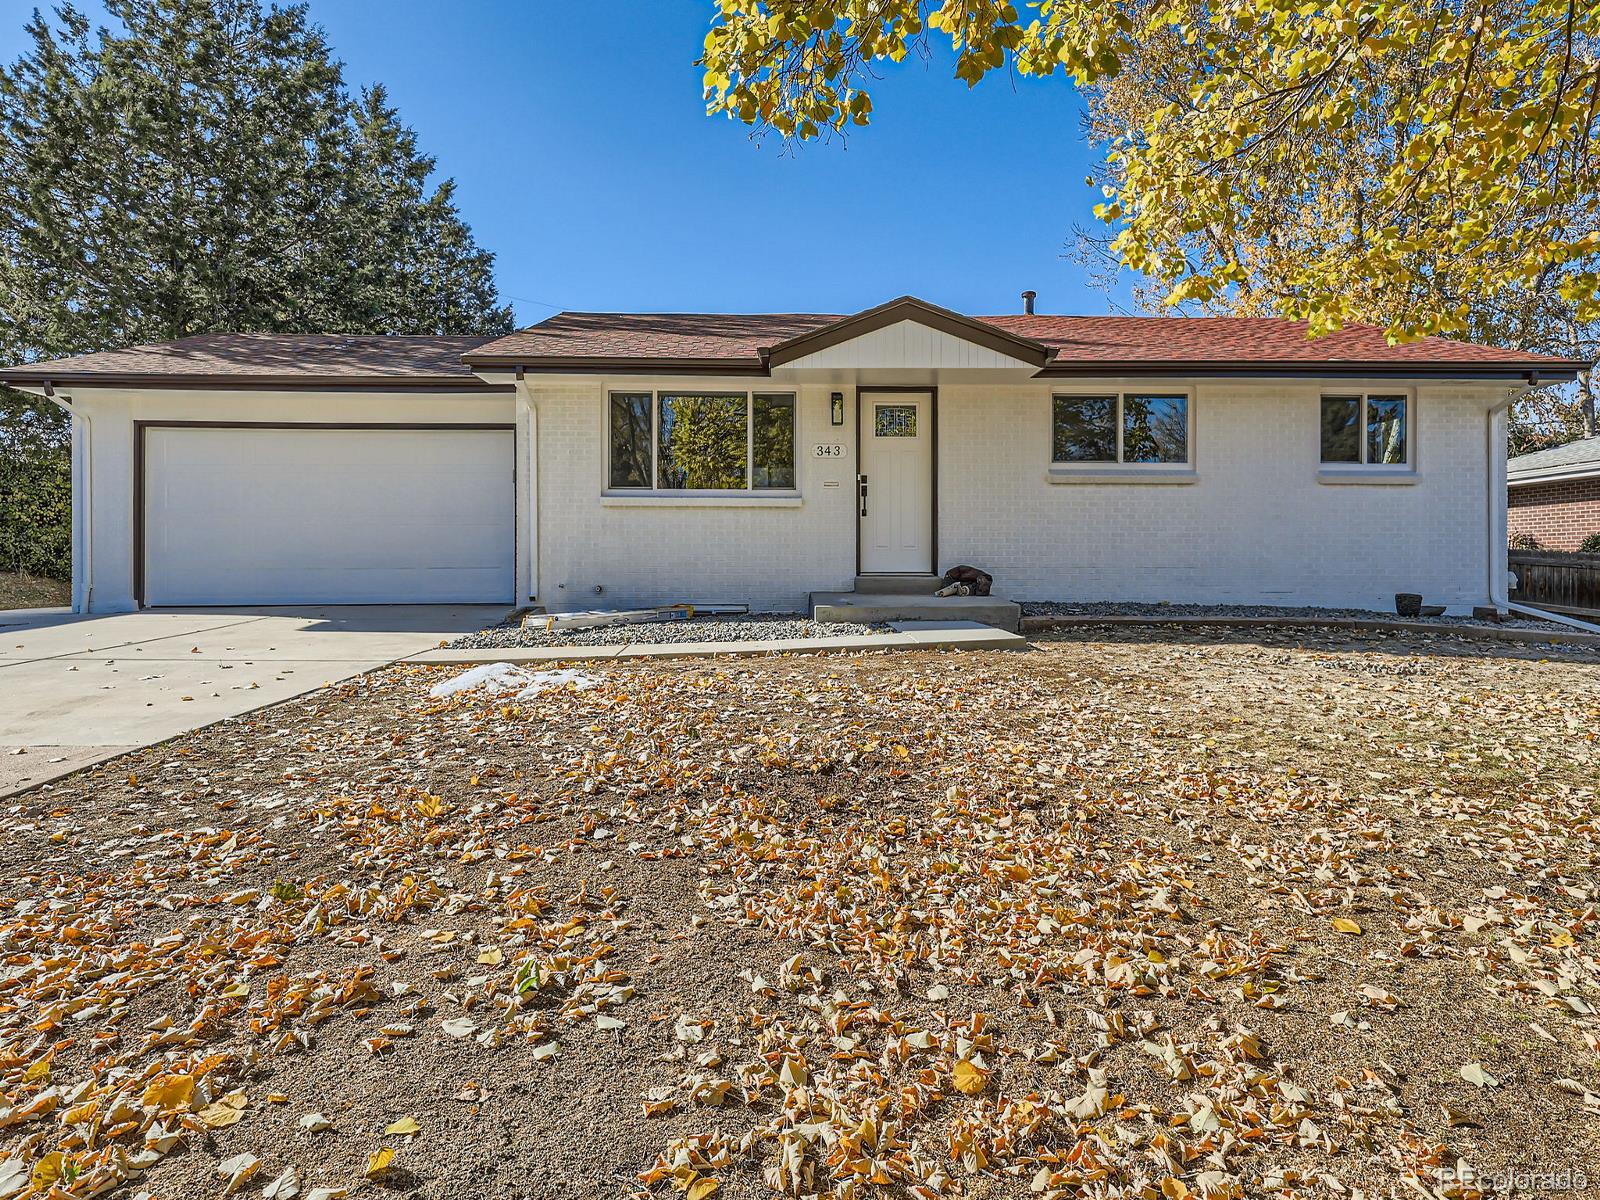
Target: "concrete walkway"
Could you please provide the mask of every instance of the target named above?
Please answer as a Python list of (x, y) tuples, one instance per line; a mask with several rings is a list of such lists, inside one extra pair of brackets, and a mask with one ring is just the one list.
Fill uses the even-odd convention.
[(972, 621), (890, 621), (893, 632), (850, 636), (823, 636), (770, 640), (663, 643), (639, 642), (619, 645), (465, 649), (434, 649), (412, 656), (408, 661), (421, 664), (465, 666), (502, 662), (517, 664), (582, 661), (654, 659), (711, 656), (754, 656), (768, 654), (930, 649), (1026, 649), (1027, 641), (1020, 635)]
[(236, 609), (159, 610), (100, 616), (55, 613), (0, 613), (0, 796), (42, 783), (98, 761), (349, 678), (499, 621), (505, 606), (429, 605), (425, 606), (327, 606)]

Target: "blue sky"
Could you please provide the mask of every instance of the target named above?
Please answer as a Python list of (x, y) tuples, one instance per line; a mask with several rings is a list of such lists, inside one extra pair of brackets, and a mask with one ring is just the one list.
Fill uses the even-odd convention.
[[(1038, 290), (1040, 311), (1096, 313), (1114, 306), (1064, 255), (1074, 223), (1090, 226), (1096, 194), (1083, 183), (1092, 160), (1079, 132), (1080, 106), (1069, 83), (994, 77), (972, 92), (951, 76), (946, 55), (892, 69), (875, 90), (875, 122), (844, 141), (789, 150), (775, 137), (759, 143), (742, 125), (704, 115), (697, 58), (713, 0), (614, 0), (606, 5), (541, 0), (311, 0), (312, 17), (325, 27), (351, 86), (381, 81), (442, 172), (457, 179), (459, 205), (483, 245), (496, 253), (498, 282), (524, 324), (561, 309), (851, 312), (906, 292), (970, 313), (1017, 312), (1022, 288)], [(22, 4), (0, 19), (0, 50), (9, 62), (24, 48)]]

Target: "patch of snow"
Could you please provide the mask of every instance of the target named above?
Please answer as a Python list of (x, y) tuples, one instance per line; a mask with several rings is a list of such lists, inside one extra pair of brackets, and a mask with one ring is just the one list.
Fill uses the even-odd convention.
[(546, 691), (565, 688), (576, 690), (585, 690), (599, 685), (599, 679), (580, 670), (569, 668), (534, 672), (528, 685), (518, 694), (518, 699), (532, 698)]
[(529, 674), (511, 663), (499, 662), (473, 667), (450, 679), (435, 685), (430, 691), (430, 697), (437, 699), (446, 698), (462, 692), (482, 688), (496, 693), (520, 690), (528, 685)]
[(496, 694), (518, 692), (518, 699), (530, 698), (548, 691), (566, 688), (582, 690), (598, 686), (601, 681), (596, 677), (579, 670), (569, 668), (534, 671), (509, 663), (500, 662), (476, 666), (434, 686), (430, 691), (430, 697), (437, 699), (447, 698), (462, 692), (480, 689)]

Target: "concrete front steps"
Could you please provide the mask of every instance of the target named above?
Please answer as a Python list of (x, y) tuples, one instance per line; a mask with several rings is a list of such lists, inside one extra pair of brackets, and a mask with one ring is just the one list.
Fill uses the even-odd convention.
[(1018, 604), (997, 596), (937, 597), (930, 593), (920, 594), (877, 591), (857, 592), (812, 593), (810, 599), (813, 619), (821, 623), (848, 622), (973, 622), (1015, 633), (1019, 630), (1021, 612)]
[(868, 574), (855, 576), (852, 592), (861, 594), (882, 595), (917, 595), (930, 596), (945, 584), (939, 575), (925, 574)]

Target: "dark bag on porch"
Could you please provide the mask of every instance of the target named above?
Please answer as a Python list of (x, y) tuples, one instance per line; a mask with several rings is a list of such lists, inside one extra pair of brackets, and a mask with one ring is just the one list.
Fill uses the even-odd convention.
[(957, 565), (944, 572), (943, 580), (946, 585), (965, 585), (971, 589), (969, 594), (979, 596), (991, 595), (992, 578), (989, 574), (969, 565)]

